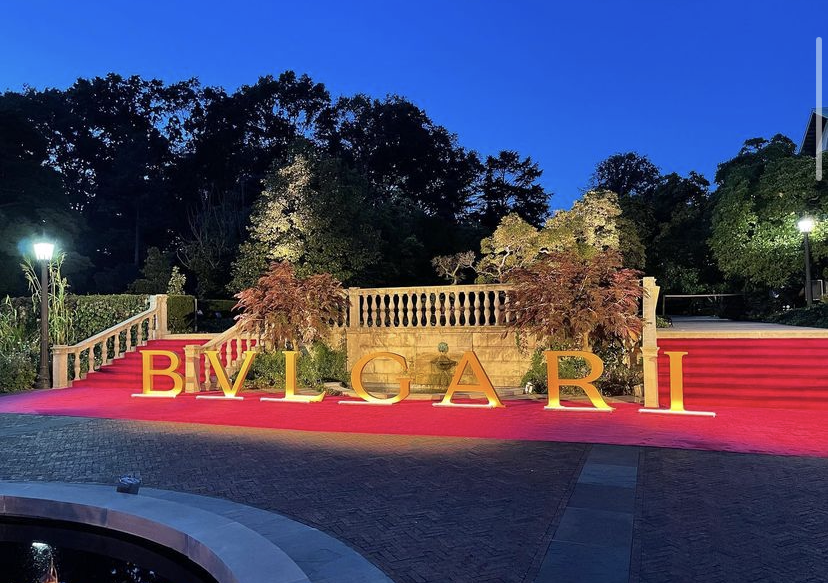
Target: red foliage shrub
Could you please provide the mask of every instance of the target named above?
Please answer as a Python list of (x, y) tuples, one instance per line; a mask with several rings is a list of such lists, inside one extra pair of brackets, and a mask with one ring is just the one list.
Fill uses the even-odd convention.
[(615, 251), (603, 251), (585, 257), (572, 250), (548, 254), (526, 268), (515, 269), (510, 275), (510, 280), (516, 287), (512, 297), (513, 316), (509, 324), (523, 335), (529, 334), (548, 346), (553, 344), (584, 350), (619, 342), (626, 347), (635, 343), (641, 335), (642, 321), (639, 315), (639, 303), (642, 293), (639, 271), (622, 268), (621, 255)]
[(295, 349), (303, 345), (308, 346), (316, 340), (324, 340), (333, 322), (337, 320), (347, 307), (348, 301), (340, 282), (329, 274), (319, 274), (301, 278), (297, 277), (292, 265), (288, 263), (273, 263), (266, 274), (259, 279), (254, 287), (246, 289), (235, 295), (238, 300), (236, 308), (243, 311), (236, 319), (243, 331), (252, 333), (262, 338), (269, 347), (282, 347), (289, 343)]

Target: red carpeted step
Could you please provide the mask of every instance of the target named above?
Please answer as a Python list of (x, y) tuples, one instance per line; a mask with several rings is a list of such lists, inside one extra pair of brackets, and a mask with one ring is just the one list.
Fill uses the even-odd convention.
[[(76, 388), (92, 388), (96, 389), (127, 388), (138, 392), (142, 389), (143, 352), (150, 350), (161, 350), (175, 353), (179, 359), (179, 365), (176, 370), (179, 374), (184, 375), (184, 347), (190, 345), (201, 345), (207, 342), (209, 338), (197, 339), (163, 339), (150, 341), (145, 345), (136, 348), (134, 352), (127, 353), (82, 379), (75, 380), (72, 386)], [(154, 381), (154, 388), (164, 390), (172, 387), (172, 379), (162, 376), (157, 376)], [(152, 356), (154, 368), (164, 368), (169, 365), (169, 358), (160, 355)]]
[(685, 402), (688, 408), (713, 408), (720, 406), (778, 407), (784, 404), (789, 407), (828, 410), (828, 338), (706, 339), (698, 338), (670, 338), (659, 340), (660, 353), (658, 358), (659, 372), (658, 376), (660, 400), (664, 403), (669, 402), (669, 361), (665, 351), (687, 352), (682, 361)]

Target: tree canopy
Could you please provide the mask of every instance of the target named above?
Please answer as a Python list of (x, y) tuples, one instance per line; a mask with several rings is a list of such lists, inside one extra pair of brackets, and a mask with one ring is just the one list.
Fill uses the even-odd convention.
[[(294, 244), (302, 243), (298, 271), (332, 270), (346, 282), (380, 286), (438, 281), (430, 265), (435, 255), (450, 255), (475, 246), (508, 212), (518, 212), (537, 225), (545, 217), (549, 194), (539, 185), (541, 170), (531, 158), (510, 150), (486, 156), (461, 146), (457, 136), (432, 120), (424, 110), (401, 96), (371, 97), (362, 94), (332, 98), (325, 85), (289, 70), (277, 76), (264, 76), (233, 91), (203, 85), (196, 79), (171, 82), (117, 74), (79, 79), (69, 88), (0, 93), (0, 275), (0, 294), (22, 292), (25, 288), (18, 266), (25, 242), (44, 231), (68, 251), (65, 270), (76, 291), (120, 292), (142, 278), (141, 269), (152, 247), (187, 271), (189, 290), (202, 295), (226, 295), (234, 267), (247, 262), (268, 208), (272, 218), (280, 173), (304, 154), (311, 165), (307, 196), (295, 201), (297, 212), (314, 220), (293, 229)], [(268, 262), (261, 257), (245, 281), (253, 282)], [(271, 247), (268, 261), (280, 256)]]

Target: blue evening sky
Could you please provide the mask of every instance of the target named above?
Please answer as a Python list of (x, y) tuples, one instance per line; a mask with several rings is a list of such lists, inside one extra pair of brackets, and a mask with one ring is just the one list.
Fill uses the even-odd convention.
[(815, 37), (828, 36), (824, 10), (817, 1), (649, 1), (561, 2), (519, 0), (313, 1), (161, 1), (0, 1), (0, 89), (68, 87), (75, 79), (114, 72), (175, 80), (196, 76), (204, 83), (232, 88), (253, 82), (261, 75), (292, 69), (324, 83), (334, 96), (363, 92), (376, 96), (399, 93), (423, 107), (433, 119), (459, 135), (461, 144), (485, 154), (513, 148), (541, 163), (544, 186), (553, 192), (552, 208), (568, 208), (586, 184), (597, 162), (615, 152), (633, 150), (646, 154), (665, 171), (700, 171), (711, 180), (717, 164), (735, 155), (745, 138), (783, 133), (799, 142), (814, 101)]

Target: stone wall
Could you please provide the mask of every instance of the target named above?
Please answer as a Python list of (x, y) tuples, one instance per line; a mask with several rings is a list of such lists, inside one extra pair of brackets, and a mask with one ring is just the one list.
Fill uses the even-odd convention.
[[(442, 327), (417, 328), (359, 328), (346, 330), (348, 362), (349, 369), (363, 355), (379, 352), (391, 352), (399, 354), (407, 359), (413, 391), (438, 391), (445, 388), (464, 352), (469, 351), (475, 352), (495, 387), (521, 387), (520, 380), (529, 367), (532, 346), (522, 352), (517, 346), (515, 332), (507, 332), (504, 326), (470, 327)], [(401, 373), (399, 365), (388, 359), (374, 359), (364, 369), (363, 379), (367, 387), (396, 387)], [(437, 347), (440, 342), (448, 343), (447, 360), (439, 361), (440, 355)], [(473, 383), (473, 378), (468, 369), (462, 383)]]

